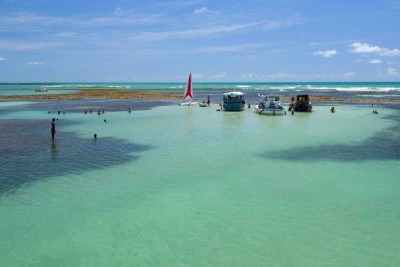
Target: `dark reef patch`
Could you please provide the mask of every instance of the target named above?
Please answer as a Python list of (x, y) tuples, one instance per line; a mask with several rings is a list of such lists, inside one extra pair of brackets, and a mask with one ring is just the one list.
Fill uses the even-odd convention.
[[(0, 193), (11, 191), (23, 184), (43, 179), (50, 179), (54, 177), (70, 174), (78, 174), (95, 169), (102, 169), (134, 161), (139, 159), (138, 153), (150, 149), (150, 146), (130, 143), (124, 140), (111, 138), (104, 138), (100, 137), (96, 140), (91, 138), (85, 139), (81, 138), (70, 132), (63, 132), (61, 128), (57, 130), (55, 142), (51, 142), (50, 127), (50, 121), (38, 120), (0, 120)], [(65, 126), (68, 122), (62, 121)]]
[[(269, 152), (258, 155), (267, 158), (273, 158), (292, 161), (337, 161), (341, 162), (373, 160), (400, 160), (400, 112), (384, 117), (388, 119), (395, 121), (396, 125), (378, 133), (364, 141), (353, 145), (343, 144), (337, 144), (321, 145), (314, 147), (302, 146), (288, 150)], [(389, 108), (399, 110), (398, 105), (388, 105)]]

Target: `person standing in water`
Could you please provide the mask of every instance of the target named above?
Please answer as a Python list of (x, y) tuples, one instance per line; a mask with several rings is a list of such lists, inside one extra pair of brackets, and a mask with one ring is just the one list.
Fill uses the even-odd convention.
[(52, 118), (51, 129), (52, 142), (53, 140), (54, 142), (55, 132), (56, 134), (55, 125), (55, 118)]

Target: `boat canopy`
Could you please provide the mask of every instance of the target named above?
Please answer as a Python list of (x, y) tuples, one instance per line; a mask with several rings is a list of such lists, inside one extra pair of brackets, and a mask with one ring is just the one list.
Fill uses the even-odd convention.
[(308, 101), (309, 99), (309, 95), (307, 94), (303, 94), (305, 95), (296, 95), (296, 101)]
[(274, 95), (263, 95), (260, 97), (264, 98), (269, 101), (280, 101), (280, 96)]
[(230, 92), (222, 94), (225, 96), (229, 96), (229, 95), (233, 97), (238, 96), (243, 96), (244, 94), (245, 93), (237, 92)]

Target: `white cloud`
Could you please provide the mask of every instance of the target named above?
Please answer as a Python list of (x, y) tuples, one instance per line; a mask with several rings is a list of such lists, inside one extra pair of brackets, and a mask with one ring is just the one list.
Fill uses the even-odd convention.
[(378, 59), (373, 59), (375, 60), (371, 60), (370, 63), (373, 64), (378, 64), (382, 63), (382, 61)]
[(292, 78), (297, 77), (297, 75), (293, 75), (286, 73), (278, 73), (276, 74), (272, 74), (268, 75), (268, 78), (276, 79), (277, 78)]
[(355, 72), (346, 72), (348, 73), (343, 73), (342, 76), (346, 78), (353, 77), (355, 74)]
[(4, 61), (5, 59), (6, 58), (0, 57), (0, 61)]
[(212, 11), (207, 8), (208, 7), (202, 7), (194, 10), (194, 14), (198, 15), (209, 14), (213, 14), (218, 15), (221, 13), (218, 11)]
[(350, 45), (353, 49), (351, 52), (356, 53), (370, 53), (377, 52), (381, 51), (381, 48), (378, 46), (372, 46), (366, 43), (363, 43), (357, 42)]
[(67, 38), (75, 37), (79, 34), (72, 32), (63, 32), (56, 34), (53, 36)]
[(399, 56), (400, 54), (400, 50), (398, 49), (394, 49), (390, 50), (390, 49), (383, 48), (382, 52), (379, 54), (382, 56)]
[(372, 45), (365, 43), (356, 42), (350, 45), (351, 49), (352, 47), (351, 53), (375, 53), (381, 56), (396, 56), (400, 55), (400, 50), (398, 49), (390, 49)]
[(387, 70), (387, 75), (390, 76), (398, 76), (399, 74), (396, 70), (396, 69), (389, 67)]
[(122, 6), (121, 8), (120, 6), (116, 8), (114, 12), (115, 13), (120, 13), (122, 10)]
[(194, 14), (199, 14), (197, 15), (201, 14), (204, 14), (210, 11), (208, 9), (207, 7), (202, 7), (198, 9), (195, 9)]
[(44, 63), (42, 62), (35, 61), (33, 62), (28, 62), (25, 64), (30, 65), (44, 65)]
[(203, 74), (199, 73), (192, 73), (193, 80), (194, 79), (199, 79), (203, 77)]
[(324, 57), (329, 58), (337, 54), (337, 51), (335, 50), (328, 50), (324, 51), (319, 51), (312, 53), (315, 55), (321, 56)]
[(286, 20), (282, 20), (272, 21), (262, 22), (261, 26), (269, 30), (272, 30), (280, 28), (290, 27), (290, 26), (302, 23), (302, 21), (298, 19), (290, 19)]
[(70, 45), (66, 43), (56, 42), (50, 43), (52, 42), (27, 42), (25, 43), (23, 42), (0, 40), (0, 50), (21, 51), (33, 50), (37, 50), (55, 48), (59, 48), (68, 46)]
[(243, 74), (241, 75), (243, 79), (244, 78), (253, 78), (256, 76), (252, 73), (247, 73), (249, 74)]
[(211, 78), (221, 79), (222, 78), (226, 78), (227, 77), (227, 73), (225, 72), (221, 72), (223, 73), (220, 73), (216, 75), (215, 75)]
[(137, 14), (130, 11), (126, 11), (117, 8), (113, 14), (108, 16), (90, 16), (60, 17), (40, 15), (25, 13), (15, 13), (3, 16), (0, 16), (0, 30), (9, 32), (28, 31), (37, 32), (48, 28), (59, 27), (66, 27), (69, 29), (74, 28), (79, 29), (90, 28), (102, 26), (119, 26), (140, 25), (153, 24), (159, 22), (160, 14)]
[(241, 45), (223, 46), (219, 46), (205, 47), (197, 49), (197, 52), (211, 52), (209, 53), (216, 52), (237, 52), (254, 49), (257, 48), (263, 47), (266, 45), (258, 44), (249, 44), (245, 45)]
[(209, 36), (215, 34), (234, 32), (244, 29), (256, 26), (259, 23), (248, 23), (246, 24), (238, 24), (217, 26), (185, 30), (181, 31), (175, 31), (153, 32), (149, 32), (135, 35), (129, 38), (130, 40), (140, 42), (161, 40), (165, 39), (180, 38), (193, 38), (201, 36)]

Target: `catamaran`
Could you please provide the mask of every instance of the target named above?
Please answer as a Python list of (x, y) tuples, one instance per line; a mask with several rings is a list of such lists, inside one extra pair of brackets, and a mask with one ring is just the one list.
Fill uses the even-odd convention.
[(190, 73), (187, 84), (186, 83), (185, 91), (183, 99), (185, 100), (189, 100), (189, 102), (185, 102), (179, 104), (182, 106), (189, 106), (194, 105), (199, 103), (197, 102), (192, 102), (193, 97), (192, 82), (192, 77), (191, 73)]

